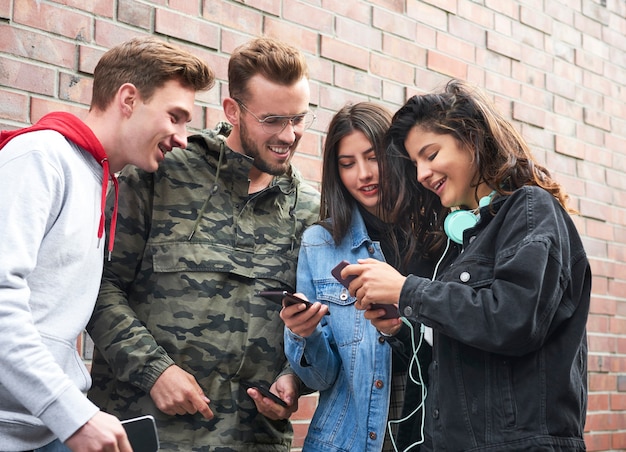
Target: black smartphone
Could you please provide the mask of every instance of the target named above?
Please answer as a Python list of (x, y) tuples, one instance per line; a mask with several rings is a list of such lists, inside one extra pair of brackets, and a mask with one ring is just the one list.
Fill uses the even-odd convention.
[(252, 388), (257, 390), (265, 397), (269, 398), (276, 403), (284, 407), (288, 406), (286, 402), (281, 399), (275, 394), (271, 392), (268, 388), (260, 384), (256, 383), (252, 383), (245, 381), (240, 381), (241, 386), (245, 388)]
[(352, 275), (347, 278), (341, 278), (341, 272), (346, 266), (351, 264), (347, 261), (343, 259), (340, 263), (331, 270), (331, 273), (344, 287), (348, 288), (350, 283), (356, 276)]
[[(283, 290), (266, 290), (258, 292), (258, 295), (263, 297), (276, 303), (282, 305), (283, 298), (285, 300), (285, 304), (288, 306), (295, 304), (302, 303), (306, 304), (306, 310), (313, 304), (308, 301), (303, 299), (287, 291)], [(330, 312), (327, 312), (326, 315), (330, 315)]]
[(133, 450), (133, 452), (157, 452), (159, 448), (159, 440), (154, 417), (150, 415), (145, 415), (139, 417), (121, 421)]
[(395, 305), (391, 304), (384, 304), (374, 303), (370, 305), (371, 309), (383, 309), (387, 312), (382, 316), (378, 319), (388, 319), (399, 318), (400, 314), (398, 309)]

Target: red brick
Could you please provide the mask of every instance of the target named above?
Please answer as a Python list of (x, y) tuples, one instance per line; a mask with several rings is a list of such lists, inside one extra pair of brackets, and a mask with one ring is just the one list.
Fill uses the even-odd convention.
[(515, 81), (511, 77), (511, 69), (512, 67), (510, 59), (502, 55), (495, 53), (483, 48), (475, 48), (475, 64), (479, 66), (486, 71), (486, 73), (495, 76), (499, 76)]
[(370, 0), (370, 3), (380, 6), (396, 13), (405, 13), (404, 6), (405, 0)]
[[(611, 435), (604, 433), (595, 433), (587, 434), (585, 436), (585, 441), (586, 447), (588, 452), (606, 451), (611, 449)], [(585, 425), (585, 431), (588, 431), (589, 425)]]
[(299, 49), (303, 52), (318, 55), (318, 43), (319, 37), (317, 33), (306, 28), (301, 27), (296, 24), (286, 22), (269, 17), (264, 17), (264, 34), (284, 41), (289, 43), (296, 44)]
[(360, 71), (350, 68), (342, 66), (335, 66), (335, 85), (343, 89), (356, 91), (361, 95), (379, 97), (382, 91), (381, 80), (364, 71)]
[(493, 11), (477, 3), (469, 1), (462, 1), (458, 3), (458, 10), (457, 15), (461, 18), (465, 19), (487, 30), (493, 29), (494, 27), (495, 15)]
[(78, 71), (83, 73), (92, 74), (92, 75), (99, 60), (105, 52), (105, 50), (92, 48), (84, 45), (80, 45), (78, 49)]
[[(456, 15), (448, 16), (449, 29), (454, 31), (454, 35), (455, 37), (475, 46), (476, 47), (484, 48), (486, 43), (486, 30), (480, 26)], [(418, 40), (420, 35), (418, 34)]]
[(0, 18), (6, 19), (10, 19), (11, 17), (11, 0), (0, 0)]
[[(410, 11), (412, 6), (416, 6), (415, 3), (425, 3), (430, 4), (435, 7), (441, 9), (445, 10), (453, 15), (457, 14), (458, 6), (456, 0), (423, 0), (419, 2), (408, 2), (407, 11)], [(419, 16), (416, 18), (421, 19)]]
[(490, 50), (515, 60), (521, 60), (521, 44), (517, 41), (506, 36), (491, 31), (487, 31), (487, 48)]
[(386, 55), (397, 60), (404, 61), (419, 67), (424, 67), (426, 63), (426, 50), (422, 45), (390, 34), (384, 34), (382, 38), (383, 52)]
[(322, 36), (321, 39), (320, 52), (320, 56), (358, 69), (367, 70), (369, 66), (370, 55), (368, 51), (358, 46), (343, 42), (328, 36)]
[(178, 38), (193, 43), (197, 43), (210, 48), (217, 49), (219, 44), (219, 26), (204, 20), (193, 18), (179, 14), (175, 12), (159, 8), (157, 8), (155, 18), (155, 32)]
[(600, 394), (593, 394), (589, 395), (588, 400), (588, 411), (609, 411), (610, 409), (609, 398), (609, 394), (604, 393)]
[(198, 2), (186, 0), (169, 0), (163, 5), (167, 5), (171, 9), (178, 12), (189, 15), (196, 16), (200, 15), (200, 7)]
[[(321, 181), (321, 168), (315, 164), (318, 160), (308, 158), (303, 151), (306, 143), (301, 143), (298, 148), (298, 152), (294, 155), (293, 162), (294, 166), (298, 169), (306, 181), (319, 190), (319, 184)], [(320, 153), (319, 135), (309, 135), (314, 143), (318, 156)]]
[[(457, 9), (450, 2), (446, 5), (441, 2), (430, 5), (427, 2), (419, 1), (407, 2), (407, 16), (420, 22), (427, 24), (427, 26), (440, 31), (448, 32), (453, 29), (449, 27), (449, 17), (453, 17), (446, 12), (445, 7), (449, 7), (452, 9)], [(453, 33), (457, 33), (456, 29)], [(429, 18), (426, 20), (423, 18)]]
[(115, 2), (110, 0), (93, 0), (89, 1), (81, 0), (51, 0), (57, 3), (100, 16), (109, 18), (113, 18)]
[(125, 26), (121, 26), (116, 23), (100, 19), (96, 19), (95, 23), (94, 44), (102, 47), (105, 49), (109, 49), (123, 42), (135, 37), (148, 35), (148, 34), (137, 29), (132, 29)]
[(92, 20), (88, 15), (65, 8), (61, 8), (48, 3), (38, 2), (22, 1), (14, 3), (13, 20), (17, 23), (27, 25), (38, 29), (81, 41), (91, 41)]
[(602, 129), (606, 131), (611, 131), (611, 117), (608, 115), (600, 111), (588, 108), (584, 108), (583, 111), (584, 122), (589, 125)]
[[(610, 401), (610, 407), (601, 407), (595, 408), (594, 406), (593, 411), (607, 411), (611, 410), (618, 411), (626, 411), (626, 394), (607, 394), (607, 397)], [(589, 409), (592, 409), (590, 406)]]
[(338, 40), (346, 42), (371, 51), (381, 51), (383, 44), (383, 34), (379, 29), (374, 29), (368, 24), (360, 23), (346, 18), (338, 17), (335, 20), (336, 36)]
[(430, 50), (427, 53), (427, 68), (434, 71), (439, 72), (448, 76), (466, 80), (467, 68), (467, 64), (434, 51)]
[[(600, 354), (592, 352), (588, 357), (588, 366), (589, 372), (609, 372), (611, 365), (612, 356), (604, 354)], [(595, 331), (599, 331), (606, 332), (606, 329), (602, 330), (592, 329), (588, 323), (588, 333), (592, 333)], [(601, 316), (595, 316), (598, 318)]]
[[(0, 98), (3, 100), (0, 103), (0, 118), (24, 123), (28, 121), (28, 109), (29, 99), (27, 95), (5, 90), (0, 88)], [(1, 67), (1, 58), (0, 60), (0, 69)]]
[(585, 147), (583, 143), (570, 137), (555, 135), (555, 151), (560, 153), (566, 155), (577, 158), (584, 158), (585, 152)]
[(49, 68), (28, 63), (0, 57), (0, 81), (1, 85), (10, 87), (17, 90), (21, 90), (33, 93), (45, 95), (49, 96), (54, 94), (55, 86), (55, 71)]
[(475, 62), (476, 56), (475, 46), (470, 43), (468, 43), (463, 39), (452, 36), (447, 32), (437, 32), (437, 51), (451, 57), (470, 62)]
[(37, 122), (41, 117), (50, 112), (57, 111), (65, 111), (73, 114), (82, 119), (84, 119), (88, 111), (88, 107), (81, 107), (75, 104), (64, 103), (56, 100), (33, 97), (31, 100), (30, 113), (31, 111), (30, 122), (33, 123)]
[(363, 23), (370, 24), (372, 15), (372, 9), (370, 5), (360, 0), (344, 0), (340, 1), (334, 0), (322, 0), (322, 8), (328, 11), (331, 11), (335, 13), (339, 16), (343, 16), (347, 17), (351, 20)]
[(118, 18), (120, 22), (135, 26), (149, 31), (152, 27), (152, 17), (154, 8), (146, 4), (141, 3), (134, 0), (120, 0), (118, 6)]
[(524, 24), (528, 25), (538, 30), (542, 33), (549, 35), (552, 33), (552, 24), (554, 19), (550, 16), (540, 11), (533, 7), (529, 7), (525, 5), (520, 5), (520, 22)]
[(59, 99), (89, 105), (91, 101), (93, 84), (91, 78), (81, 77), (77, 75), (65, 73), (61, 73), (59, 76)]
[(293, 1), (283, 2), (283, 15), (286, 20), (291, 21), (298, 24), (302, 24), (303, 18), (307, 28), (310, 28), (320, 33), (333, 33), (334, 19), (332, 13), (329, 12), (321, 8), (303, 2), (291, 0)]
[(594, 334), (589, 334), (588, 336), (589, 352), (605, 352), (612, 353), (616, 352), (617, 346), (615, 337), (606, 335)]
[(513, 118), (519, 121), (534, 125), (541, 128), (545, 128), (545, 110), (535, 107), (531, 105), (519, 102), (513, 102)]
[(72, 43), (47, 35), (34, 31), (28, 31), (22, 28), (13, 27), (4, 24), (0, 24), (0, 52), (6, 52), (6, 53), (36, 61), (48, 63), (57, 66), (71, 69), (75, 69), (75, 52), (76, 46)]
[(415, 21), (403, 15), (395, 14), (379, 8), (373, 8), (373, 13), (372, 24), (374, 28), (412, 40), (416, 40), (416, 25)]
[(415, 84), (415, 72), (414, 65), (393, 59), (381, 54), (372, 54), (370, 60), (370, 70), (374, 75), (408, 85)]
[[(263, 17), (261, 13), (238, 3), (211, 1), (204, 3), (203, 14), (203, 18), (206, 19), (206, 23), (198, 26), (203, 28), (210, 23), (217, 23), (229, 28), (254, 35), (260, 35), (262, 31)], [(203, 35), (199, 33), (192, 42), (201, 42), (200, 39)], [(216, 44), (209, 47), (217, 48)], [(211, 29), (215, 26), (211, 24)], [(211, 31), (212, 36), (215, 32)]]

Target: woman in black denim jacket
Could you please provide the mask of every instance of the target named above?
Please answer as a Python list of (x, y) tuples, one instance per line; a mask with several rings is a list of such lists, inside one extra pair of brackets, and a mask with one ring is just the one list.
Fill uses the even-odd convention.
[[(461, 245), (462, 252), (450, 265), (442, 265), (435, 280), (413, 276), (404, 277), (386, 264), (368, 258), (345, 268), (342, 276), (357, 275), (350, 287), (360, 309), (367, 309), (371, 303), (398, 303), (402, 315), (434, 328), (433, 356), (426, 405), (425, 450), (466, 451), (585, 451), (583, 436), (587, 402), (587, 351), (586, 328), (590, 300), (591, 272), (583, 245), (567, 208), (567, 194), (535, 160), (521, 136), (484, 95), (460, 81), (452, 80), (441, 93), (413, 96), (395, 115), (388, 137), (389, 149), (397, 154), (397, 168), (382, 168), (389, 174), (403, 169), (411, 159), (426, 202), (418, 215), (430, 216), (430, 221), (441, 223), (441, 239)], [(373, 320), (376, 314), (365, 313), (381, 330), (399, 326), (403, 320)], [(449, 214), (438, 206), (454, 209)], [(381, 177), (391, 185), (394, 179)]]

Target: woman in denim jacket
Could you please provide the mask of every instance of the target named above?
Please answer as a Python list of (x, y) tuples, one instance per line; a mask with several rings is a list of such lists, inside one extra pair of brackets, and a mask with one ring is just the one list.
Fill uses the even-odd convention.
[[(285, 322), (285, 352), (293, 369), (309, 388), (320, 391), (319, 402), (304, 442), (304, 451), (368, 451), (395, 450), (388, 434), (388, 421), (402, 417), (404, 386), (411, 350), (407, 326), (402, 339), (386, 337), (363, 317), (363, 313), (354, 308), (355, 298), (350, 296), (347, 289), (331, 275), (331, 271), (342, 259), (354, 263), (359, 259), (368, 258), (391, 262), (395, 267), (430, 277), (433, 267), (432, 260), (417, 257), (415, 236), (399, 234), (379, 210), (378, 167), (384, 135), (390, 123), (391, 115), (385, 108), (368, 102), (343, 107), (330, 123), (325, 144), (322, 183), (321, 222), (305, 231), (300, 249), (297, 272), (297, 291), (315, 304), (306, 311), (304, 303), (283, 308), (281, 316)], [(430, 345), (420, 347), (420, 364), (426, 366), (430, 360)], [(406, 416), (422, 402), (413, 400), (413, 404), (403, 408)], [(417, 201), (408, 199), (408, 191), (402, 195), (407, 210)], [(412, 376), (419, 382), (420, 370), (416, 366)], [(407, 258), (401, 263), (399, 248)], [(412, 423), (421, 412), (405, 422)], [(410, 181), (401, 189), (412, 186)]]
[[(586, 323), (590, 304), (591, 271), (581, 240), (567, 208), (567, 194), (534, 159), (521, 136), (486, 97), (463, 82), (451, 81), (442, 93), (414, 96), (396, 113), (390, 131), (390, 153), (398, 152), (397, 165), (416, 164), (418, 182), (445, 206), (463, 208), (450, 214), (442, 225), (451, 241), (458, 240), (464, 250), (450, 266), (442, 266), (435, 281), (412, 275), (405, 277), (387, 265), (368, 258), (345, 268), (342, 277), (355, 276), (349, 291), (358, 298), (357, 307), (364, 308), (372, 302), (399, 303), (401, 314), (434, 328), (434, 338), (429, 391), (426, 406), (426, 450), (465, 451), (585, 451), (583, 436), (587, 398), (587, 356)], [(435, 223), (446, 215), (433, 219)]]

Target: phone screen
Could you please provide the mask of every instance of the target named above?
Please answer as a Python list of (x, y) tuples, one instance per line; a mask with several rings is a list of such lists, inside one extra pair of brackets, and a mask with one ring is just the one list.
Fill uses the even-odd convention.
[(271, 392), (268, 388), (260, 384), (256, 383), (252, 383), (244, 381), (239, 382), (243, 387), (248, 388), (252, 388), (257, 390), (265, 397), (270, 398), (270, 399), (284, 407), (288, 406), (286, 402), (281, 399), (275, 394)]
[(159, 440), (154, 417), (149, 415), (121, 421), (122, 424), (126, 431), (130, 443), (134, 452), (156, 452), (159, 448)]

